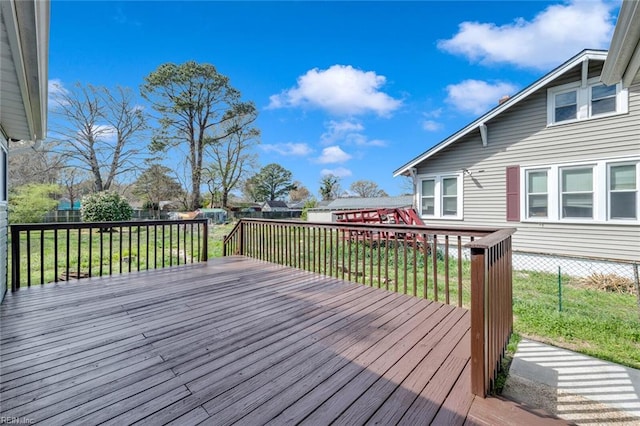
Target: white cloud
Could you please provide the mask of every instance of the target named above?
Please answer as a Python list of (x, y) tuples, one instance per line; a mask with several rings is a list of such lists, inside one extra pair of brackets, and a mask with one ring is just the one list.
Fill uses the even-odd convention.
[(442, 129), (442, 124), (433, 120), (423, 120), (422, 125), (423, 129), (427, 131), (434, 132)]
[(339, 168), (331, 169), (323, 169), (321, 170), (321, 174), (322, 176), (333, 175), (337, 177), (343, 178), (351, 176), (352, 174), (351, 170), (347, 169), (343, 167), (337, 167)]
[(551, 5), (537, 15), (530, 22), (520, 17), (510, 24), (498, 25), (492, 23), (464, 22), (459, 25), (459, 31), (451, 39), (438, 41), (439, 48), (450, 53), (462, 55), (470, 60), (486, 64), (497, 63), (507, 63), (522, 67), (544, 70), (557, 65), (586, 48), (608, 48), (614, 26), (614, 17), (611, 12), (616, 3), (599, 0), (590, 1), (574, 0), (566, 4)]
[(357, 115), (372, 112), (382, 116), (387, 116), (399, 107), (402, 102), (380, 91), (381, 87), (386, 83), (386, 78), (371, 71), (364, 71), (356, 69), (351, 66), (334, 65), (325, 70), (313, 69), (298, 78), (296, 87), (286, 90), (279, 94), (271, 96), (268, 108), (305, 107), (319, 108), (338, 115)]
[(64, 99), (64, 95), (68, 95), (69, 91), (65, 87), (60, 79), (52, 79), (48, 81), (48, 99), (49, 107), (58, 107), (69, 103)]
[(317, 161), (322, 164), (337, 163), (343, 163), (353, 158), (349, 154), (345, 152), (338, 146), (331, 146), (323, 149), (321, 156), (319, 157)]
[(282, 143), (278, 144), (269, 144), (259, 145), (262, 150), (266, 152), (273, 152), (285, 156), (304, 156), (308, 155), (313, 152), (313, 149), (304, 143)]
[[(95, 139), (106, 142), (117, 142), (117, 130), (114, 126), (106, 124), (97, 124), (92, 126), (91, 130)], [(83, 135), (84, 131), (77, 130), (78, 135)]]
[(351, 120), (336, 121), (332, 120), (324, 124), (327, 129), (321, 136), (320, 139), (321, 144), (326, 145), (336, 144), (342, 142), (352, 145), (367, 146), (386, 146), (386, 142), (377, 139), (371, 140), (364, 134), (362, 132), (366, 129), (360, 122), (351, 119)]
[(364, 131), (364, 126), (359, 122), (352, 120), (336, 121), (332, 120), (324, 124), (327, 129), (326, 132), (321, 135), (321, 143), (326, 145), (335, 143), (339, 141), (344, 140), (347, 135)]
[(483, 113), (497, 105), (500, 98), (506, 95), (512, 95), (517, 91), (517, 87), (509, 83), (503, 82), (488, 83), (484, 81), (468, 79), (456, 84), (447, 86), (448, 95), (446, 101), (460, 111), (467, 112), (478, 115)]

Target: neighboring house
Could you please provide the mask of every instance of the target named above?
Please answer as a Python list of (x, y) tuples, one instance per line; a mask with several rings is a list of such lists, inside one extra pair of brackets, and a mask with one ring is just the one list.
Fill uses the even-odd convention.
[(335, 214), (340, 212), (354, 210), (384, 208), (412, 208), (413, 196), (398, 196), (396, 197), (383, 197), (369, 198), (359, 197), (337, 198), (323, 205), (319, 205), (312, 209), (309, 209), (307, 213), (307, 220), (310, 222), (336, 222)]
[(266, 212), (281, 212), (288, 211), (290, 210), (286, 202), (278, 200), (272, 200), (270, 201), (266, 201), (262, 204), (261, 209), (261, 211)]
[(303, 201), (299, 201), (287, 203), (287, 206), (289, 210), (296, 211), (302, 211), (306, 202), (304, 199)]
[(0, 5), (0, 164), (0, 301), (4, 297), (7, 287), (7, 277), (8, 205), (7, 163), (8, 152), (11, 144), (18, 141), (26, 141), (28, 146), (20, 149), (35, 149), (46, 135), (47, 107), (49, 24), (49, 2), (28, 0), (1, 0)]
[(627, 88), (620, 82), (607, 87), (599, 81), (607, 51), (585, 50), (443, 141), (395, 171), (394, 175), (414, 176), (415, 204), (425, 223), (435, 225), (517, 227), (513, 241), (515, 250), (550, 254), (640, 261), (640, 85), (632, 84)]

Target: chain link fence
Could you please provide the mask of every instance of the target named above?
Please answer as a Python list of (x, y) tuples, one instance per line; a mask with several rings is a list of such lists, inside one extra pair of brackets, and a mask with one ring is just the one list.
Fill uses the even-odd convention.
[(527, 277), (529, 273), (533, 273), (538, 281), (545, 281), (550, 288), (556, 288), (558, 295), (558, 307), (561, 311), (564, 302), (566, 306), (571, 303), (571, 296), (567, 290), (595, 290), (629, 296), (634, 295), (640, 313), (640, 280), (639, 275), (640, 261), (635, 262), (631, 261), (611, 259), (562, 256), (550, 254), (514, 251), (512, 259), (515, 278)]

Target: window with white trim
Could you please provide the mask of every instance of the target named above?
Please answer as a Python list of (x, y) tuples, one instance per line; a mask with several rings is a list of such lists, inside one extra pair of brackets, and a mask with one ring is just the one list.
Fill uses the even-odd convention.
[(548, 194), (548, 170), (528, 170), (526, 173), (526, 210), (528, 218), (536, 217), (541, 218), (547, 218), (549, 205)]
[(638, 220), (638, 164), (619, 164), (617, 165), (609, 165), (608, 174), (609, 185), (608, 188), (608, 202), (609, 206), (608, 213), (608, 218), (615, 220)]
[(587, 84), (583, 87), (580, 81), (548, 89), (547, 95), (548, 109), (548, 125), (566, 123), (624, 113), (628, 113), (628, 91), (619, 84), (608, 86), (601, 83), (598, 78), (588, 79)]
[(521, 188), (520, 192), (521, 220), (527, 221), (558, 222), (638, 223), (640, 208), (640, 158), (627, 159), (600, 160), (591, 162), (530, 167), (521, 166)]
[(421, 216), (429, 218), (456, 219), (462, 219), (462, 174), (445, 174), (447, 175), (427, 176), (419, 176), (420, 181), (419, 190), (420, 208)]
[(593, 167), (582, 167), (578, 168), (572, 167), (570, 168), (561, 168), (561, 218), (587, 218), (592, 219), (594, 211), (593, 174)]
[(432, 216), (435, 214), (435, 179), (426, 179), (422, 181), (421, 208), (422, 214)]

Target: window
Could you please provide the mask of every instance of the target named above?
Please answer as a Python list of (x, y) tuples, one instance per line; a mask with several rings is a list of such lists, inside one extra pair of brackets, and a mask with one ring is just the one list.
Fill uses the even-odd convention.
[(637, 164), (626, 164), (624, 165), (612, 165), (609, 169), (609, 219), (637, 219), (637, 207), (638, 203), (637, 190)]
[(529, 218), (533, 217), (544, 218), (548, 217), (549, 200), (548, 199), (548, 172), (545, 170), (534, 170), (532, 171), (527, 171), (527, 217)]
[(574, 90), (569, 92), (561, 93), (555, 95), (555, 105), (554, 122), (566, 121), (567, 120), (573, 120), (577, 118), (577, 92), (578, 91)]
[(450, 178), (446, 178), (442, 179), (442, 216), (457, 216), (457, 177)]
[(593, 218), (594, 199), (593, 198), (593, 167), (581, 168), (562, 169), (561, 173), (562, 177), (561, 192), (561, 198), (562, 218)]
[(581, 223), (586, 222), (599, 223), (640, 224), (640, 157), (632, 158), (601, 160), (584, 163), (529, 167), (520, 167), (520, 179), (524, 181), (520, 188), (520, 207), (522, 214), (519, 221), (563, 222)]
[(462, 219), (462, 174), (448, 175), (438, 176), (427, 176), (421, 177), (419, 188), (420, 192), (419, 196), (420, 200), (421, 215), (430, 218)]
[(607, 86), (600, 84), (595, 86), (591, 87), (591, 115), (593, 116), (601, 114), (612, 113), (616, 111), (616, 86)]
[(628, 109), (628, 92), (619, 85), (606, 86), (599, 82), (598, 78), (594, 78), (587, 81), (586, 85), (582, 86), (580, 82), (571, 83), (548, 89), (548, 124), (570, 123), (575, 121), (626, 113)]
[(435, 212), (435, 179), (422, 180), (422, 214), (432, 216)]

